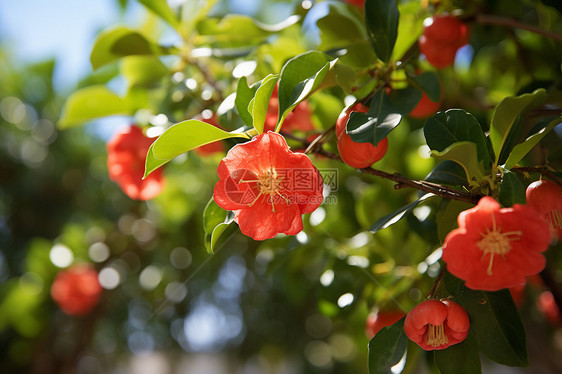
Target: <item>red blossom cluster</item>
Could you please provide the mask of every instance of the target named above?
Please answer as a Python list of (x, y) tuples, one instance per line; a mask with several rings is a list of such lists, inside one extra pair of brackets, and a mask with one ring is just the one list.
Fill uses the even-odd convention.
[(107, 149), (108, 155), (107, 162), (109, 177), (112, 181), (116, 182), (121, 188), (131, 199), (140, 200), (148, 200), (153, 198), (160, 194), (164, 187), (164, 181), (161, 168), (154, 171), (144, 179), (145, 163), (147, 152), (153, 141), (153, 139), (146, 137), (139, 126), (131, 125), (116, 132), (107, 144)]
[(101, 296), (102, 288), (98, 280), (98, 274), (94, 269), (87, 265), (76, 265), (72, 267), (61, 271), (57, 274), (51, 287), (51, 297), (61, 310), (70, 315), (84, 315), (90, 312), (98, 303)]

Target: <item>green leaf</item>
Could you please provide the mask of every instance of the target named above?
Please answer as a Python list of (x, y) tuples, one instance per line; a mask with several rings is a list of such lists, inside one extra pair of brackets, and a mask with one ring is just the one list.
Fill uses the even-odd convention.
[(166, 0), (138, 0), (138, 1), (157, 15), (173, 27), (176, 28), (180, 24), (178, 19), (171, 9), (170, 9)]
[(385, 62), (389, 61), (396, 41), (397, 35), (399, 16), (399, 12), (395, 0), (365, 0), (365, 17), (368, 33), (375, 51), (378, 57)]
[(118, 26), (105, 30), (100, 33), (95, 42), (90, 57), (90, 61), (94, 70), (106, 64), (126, 56), (137, 55), (152, 55), (156, 56), (160, 55), (173, 53), (176, 49), (172, 48), (162, 47), (147, 40), (144, 36), (137, 32), (122, 26)]
[(374, 234), (379, 231), (390, 226), (395, 223), (402, 219), (407, 213), (411, 211), (420, 203), (436, 195), (429, 193), (424, 195), (419, 199), (411, 203), (406, 205), (395, 211), (377, 220), (371, 227), (369, 231)]
[(481, 162), (485, 170), (489, 170), (491, 162), (491, 158), (485, 135), (479, 123), (471, 114), (459, 109), (451, 109), (444, 112), (438, 113), (427, 120), (424, 126), (424, 133), (427, 144), (432, 150), (441, 152), (453, 144), (459, 142), (468, 141), (475, 144), (477, 151), (477, 160)]
[(508, 366), (528, 366), (525, 331), (518, 312), (509, 291), (505, 289), (495, 292), (488, 292), (472, 290), (464, 286), (463, 282), (446, 272), (445, 281), (446, 288), (460, 305), (464, 307), (468, 314), (471, 322), (471, 330), (475, 335), (481, 350), (489, 359)]
[(236, 94), (235, 102), (235, 106), (242, 120), (246, 126), (251, 127), (253, 126), (253, 121), (252, 114), (248, 110), (249, 105), (250, 101), (254, 98), (256, 92), (261, 82), (257, 83), (248, 88), (246, 77), (241, 77), (238, 83)]
[(508, 138), (513, 131), (516, 130), (516, 125), (524, 116), (525, 112), (541, 104), (547, 98), (546, 90), (542, 89), (538, 89), (530, 94), (525, 94), (515, 97), (507, 97), (496, 107), (491, 120), (489, 135), (493, 150), (496, 156), (495, 164), (497, 165), (503, 162), (501, 158), (505, 159), (514, 145), (508, 143)]
[(279, 113), (281, 114), (275, 130), (279, 130), (284, 120), (294, 107), (320, 86), (320, 85), (330, 70), (333, 69), (338, 59), (333, 59), (324, 53), (316, 51), (310, 51), (290, 59), (285, 65), (281, 72), (279, 83), (278, 95), (279, 99)]
[[(400, 124), (402, 117), (400, 110), (394, 107), (384, 92), (379, 91), (372, 100), (368, 113), (352, 112), (345, 129), (353, 141), (361, 143), (370, 143), (376, 146), (384, 138), (395, 128)], [(415, 90), (419, 95), (419, 91)]]
[(111, 91), (105, 85), (96, 85), (77, 90), (69, 96), (63, 108), (61, 117), (57, 124), (60, 129), (65, 129), (83, 124), (91, 120), (102, 117), (114, 115), (132, 115), (135, 108), (134, 102), (127, 97), (123, 98)]
[(120, 66), (121, 73), (127, 80), (129, 84), (129, 87), (140, 86), (147, 87), (151, 87), (169, 74), (168, 70), (162, 65), (160, 61), (152, 56), (129, 56), (122, 59)]
[(500, 203), (505, 207), (510, 207), (514, 204), (526, 204), (525, 187), (516, 174), (512, 172), (506, 170), (504, 171), (502, 181), (500, 185), (499, 198)]
[(291, 16), (281, 23), (270, 25), (262, 23), (246, 15), (234, 14), (228, 14), (222, 18), (203, 18), (197, 25), (198, 36), (195, 40), (196, 45), (210, 45), (214, 47), (226, 47), (231, 48), (251, 45), (252, 46), (257, 45), (266, 39), (272, 34), (276, 33), (293, 25), (301, 18), (297, 16)]
[(466, 339), (460, 343), (451, 346), (446, 349), (434, 351), (434, 356), (435, 362), (441, 373), (442, 374), (478, 374), (482, 373), (478, 344), (472, 332), (470, 332)]
[(254, 98), (252, 98), (248, 106), (248, 112), (253, 116), (253, 126), (260, 134), (263, 133), (266, 116), (271, 96), (279, 77), (280, 76), (271, 74), (263, 79), (256, 92)]
[(174, 125), (169, 128), (158, 137), (151, 146), (147, 154), (144, 178), (159, 167), (181, 154), (198, 147), (212, 142), (229, 138), (249, 138), (247, 134), (227, 132), (205, 122), (194, 120), (187, 120)]
[(469, 184), (477, 186), (478, 182), (484, 179), (484, 171), (477, 157), (477, 147), (474, 143), (467, 141), (454, 143), (441, 152), (431, 151), (431, 156), (440, 160), (450, 160), (456, 162), (463, 167), (468, 179)]
[(441, 203), (438, 211), (436, 215), (437, 232), (440, 243), (443, 243), (445, 238), (449, 232), (458, 227), (458, 223), (457, 219), (459, 214), (463, 211), (474, 207), (474, 205), (470, 203), (462, 201), (456, 200), (445, 200), (441, 202)]
[(220, 237), (225, 233), (234, 219), (234, 212), (226, 211), (217, 205), (212, 198), (211, 198), (204, 210), (203, 217), (203, 223), (205, 234), (205, 245), (208, 253), (212, 254)]
[(417, 86), (423, 91), (424, 91), (430, 100), (434, 102), (438, 102), (441, 98), (441, 87), (439, 79), (436, 73), (431, 71), (427, 71), (418, 75), (409, 77), (414, 83)]
[(466, 184), (467, 182), (466, 172), (464, 170), (462, 166), (455, 162), (446, 160), (438, 164), (427, 176), (425, 180), (432, 183), (442, 184), (454, 186), (461, 186)]
[[(377, 58), (372, 49), (368, 40), (359, 40), (346, 45), (345, 51), (345, 55), (339, 57), (341, 63), (336, 64), (336, 69), (343, 64), (348, 68), (354, 68), (363, 69), (371, 67), (376, 64)], [(355, 82), (355, 76), (352, 81), (344, 81), (340, 83), (346, 91), (352, 93), (352, 92), (349, 88), (353, 87)]]
[(393, 325), (382, 328), (370, 341), (368, 345), (369, 367), (369, 374), (383, 374), (390, 373), (391, 367), (397, 364), (403, 357), (407, 347), (408, 339), (404, 331), (404, 317)]
[(346, 47), (351, 44), (360, 41), (365, 40), (367, 36), (365, 32), (364, 26), (355, 15), (350, 12), (348, 7), (341, 3), (330, 3), (328, 12), (325, 16), (318, 19), (316, 23), (319, 30), (321, 43), (318, 49), (325, 50)]
[(529, 151), (537, 144), (543, 139), (545, 135), (549, 133), (555, 126), (561, 123), (562, 117), (559, 117), (553, 120), (552, 120), (544, 127), (529, 137), (523, 142), (514, 146), (505, 163), (505, 168), (510, 169), (518, 163)]
[(420, 15), (423, 11), (421, 2), (417, 1), (410, 1), (406, 2), (400, 1), (398, 7), (400, 18), (398, 26), (397, 37), (392, 55), (392, 59), (397, 60), (401, 58), (406, 52), (417, 40), (421, 34), (423, 29), (423, 23), (421, 22)]

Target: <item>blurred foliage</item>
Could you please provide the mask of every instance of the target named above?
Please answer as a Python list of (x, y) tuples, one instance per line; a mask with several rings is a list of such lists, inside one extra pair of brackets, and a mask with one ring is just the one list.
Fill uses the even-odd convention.
[[(133, 31), (120, 26), (101, 32), (90, 55), (94, 69), (67, 99), (52, 88), (54, 61), (21, 67), (0, 49), (0, 352), (1, 373), (118, 373), (131, 353), (142, 357), (151, 352), (166, 352), (171, 367), (180, 361), (179, 353), (225, 353), (234, 372), (250, 372), (253, 364), (268, 373), (281, 366), (294, 373), (368, 373), (368, 355), (364, 321), (372, 310), (410, 309), (426, 297), (441, 269), (439, 246), (447, 232), (455, 227), (457, 214), (471, 205), (463, 202), (429, 199), (407, 211), (403, 220), (371, 235), (375, 221), (422, 197), (416, 189), (394, 189), (394, 182), (368, 175), (316, 153), (310, 158), (323, 173), (338, 173), (327, 200), (317, 211), (304, 217), (305, 230), (297, 236), (255, 242), (241, 235), (235, 226), (220, 238), (212, 255), (206, 250), (203, 214), (217, 180), (216, 168), (223, 155), (201, 157), (190, 151), (165, 165), (166, 188), (160, 196), (148, 202), (132, 201), (107, 177), (105, 143), (100, 118), (119, 114), (123, 125), (135, 123), (160, 133), (175, 123), (191, 119), (208, 109), (221, 115), (220, 122), (226, 131), (251, 128), (227, 98), (240, 90), (239, 77), (247, 80), (246, 88), (272, 74), (281, 74), (287, 60), (311, 50), (321, 50), (326, 59), (338, 57), (338, 65), (313, 83), (320, 89), (308, 97), (318, 134), (331, 128), (352, 94), (361, 99), (371, 94), (377, 82), (369, 73), (382, 66), (375, 51), (384, 48), (384, 61), (404, 56), (420, 34), (423, 18), (444, 10), (461, 9), (471, 25), (471, 39), (453, 68), (436, 71), (414, 51), (409, 66), (388, 76), (398, 89), (418, 69), (437, 75), (444, 93), (441, 109), (462, 108), (463, 124), (489, 131), (493, 110), (504, 98), (547, 88), (546, 103), (531, 115), (519, 137), (547, 126), (540, 121), (561, 111), (561, 43), (527, 30), (473, 22), (478, 14), (502, 15), (561, 35), (562, 17), (556, 1), (398, 1), (400, 21), (395, 45), (370, 43), (362, 9), (340, 1), (260, 1), (251, 16), (236, 14), (227, 1), (187, 1), (183, 7), (170, 9), (164, 1), (146, 1), (146, 21)], [(444, 168), (447, 180), (438, 179), (437, 160), (428, 157), (429, 149), (443, 150), (425, 143), (423, 121), (405, 117), (389, 134), (390, 150), (375, 168), (423, 180), (432, 170), (436, 183), (452, 184), (467, 178), (458, 167)], [(60, 311), (50, 298), (50, 286), (58, 270), (83, 261), (94, 264), (105, 288), (101, 303), (86, 317), (71, 317)], [(532, 328), (529, 338), (531, 373), (537, 357), (547, 357), (545, 373), (561, 366), (548, 360), (560, 353), (560, 329), (550, 329), (533, 304), (543, 285), (530, 285), (520, 312), (526, 325)], [(560, 172), (562, 153), (560, 124), (517, 162), (523, 166), (548, 164)], [(416, 372), (421, 366), (434, 373), (435, 364), (410, 345), (405, 372)], [(553, 286), (562, 285), (562, 252), (553, 247), (547, 254)], [(171, 32), (179, 36), (177, 45), (160, 45), (159, 40)], [(491, 148), (484, 138), (476, 141), (485, 158)], [(515, 184), (539, 178), (528, 174), (523, 178), (507, 177)], [(337, 153), (333, 136), (323, 149)], [(287, 137), (292, 148), (303, 147), (300, 141)], [(223, 142), (231, 146), (242, 140), (233, 138)], [(106, 84), (120, 86), (119, 95)], [(123, 10), (131, 2), (119, 0)], [(518, 197), (505, 195), (508, 202)]]

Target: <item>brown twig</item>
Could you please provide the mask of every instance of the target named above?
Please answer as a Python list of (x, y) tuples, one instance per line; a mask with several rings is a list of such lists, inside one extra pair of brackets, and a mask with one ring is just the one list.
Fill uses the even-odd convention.
[[(414, 188), (425, 192), (432, 193), (438, 196), (446, 199), (463, 201), (468, 203), (477, 204), (481, 196), (471, 194), (453, 189), (437, 184), (421, 180), (413, 180), (405, 177), (398, 173), (389, 173), (370, 167), (357, 169), (359, 172), (376, 176), (396, 182), (394, 188), (398, 190), (407, 187)], [(320, 147), (311, 146), (312, 143), (304, 139), (289, 133), (281, 132), (282, 136), (301, 142), (307, 149), (308, 153), (314, 153), (321, 155), (330, 159), (339, 161), (343, 163), (343, 161), (339, 155), (327, 151)]]
[(485, 14), (478, 14), (475, 18), (475, 22), (482, 24), (486, 24), (499, 26), (509, 28), (515, 28), (522, 29), (547, 37), (555, 40), (562, 43), (562, 35), (557, 33), (553, 32), (520, 22), (514, 19), (500, 16)]

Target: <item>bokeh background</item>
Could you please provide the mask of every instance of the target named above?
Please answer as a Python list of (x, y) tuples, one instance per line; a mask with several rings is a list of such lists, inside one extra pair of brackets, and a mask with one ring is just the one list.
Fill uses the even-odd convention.
[[(440, 251), (433, 251), (435, 239), (422, 226), (432, 210), (420, 209), (407, 221), (420, 229), (415, 231), (404, 221), (374, 236), (365, 232), (375, 220), (411, 200), (416, 191), (394, 191), (390, 182), (377, 180), (321, 157), (312, 159), (319, 168), (337, 168), (339, 185), (332, 193), (338, 204), (325, 204), (305, 219), (305, 231), (295, 237), (284, 237), (257, 243), (235, 232), (210, 255), (205, 248), (202, 215), (217, 179), (215, 171), (222, 155), (201, 158), (191, 154), (176, 158), (166, 170), (167, 189), (155, 199), (147, 202), (131, 201), (107, 175), (105, 143), (116, 129), (138, 119), (119, 116), (90, 122), (86, 126), (60, 131), (56, 126), (66, 97), (75, 89), (95, 83), (106, 84), (119, 93), (127, 87), (116, 63), (93, 73), (88, 58), (98, 31), (116, 24), (157, 28), (162, 44), (175, 44), (178, 38), (163, 25), (154, 26), (147, 10), (134, 0), (36, 0), (4, 1), (0, 1), (0, 373), (117, 373), (150, 374), (183, 373), (206, 374), (237, 373), (367, 373), (367, 338), (364, 324), (372, 308), (384, 310), (409, 309), (422, 299), (440, 270)], [(529, 286), (521, 309), (529, 334), (532, 369), (501, 368), (485, 361), (485, 371), (551, 373), (562, 371), (558, 358), (562, 347), (562, 330), (546, 322), (535, 302), (543, 286)], [(102, 300), (90, 314), (78, 318), (64, 314), (50, 298), (50, 287), (57, 272), (77, 263), (90, 263), (97, 269), (103, 290)], [(435, 164), (423, 146), (422, 121), (409, 121), (392, 133), (392, 152), (378, 166), (384, 170), (399, 170), (412, 178), (424, 178)], [(224, 0), (216, 7), (215, 14), (246, 13), (266, 23), (281, 22), (301, 3), (292, 1)], [(329, 128), (344, 105), (318, 101)], [(447, 105), (462, 105), (462, 89), (470, 90), (471, 78), (464, 75)], [(465, 75), (474, 51), (469, 47), (459, 54), (457, 70)], [(501, 93), (516, 94), (516, 73), (508, 73)], [(188, 104), (202, 106), (204, 87), (193, 89)], [(305, 26), (308, 45), (317, 43), (312, 19)], [(141, 116), (154, 125), (163, 119), (157, 110)], [(547, 80), (561, 72), (547, 69), (540, 72)], [(485, 117), (475, 105), (475, 114), (486, 123)], [(429, 373), (435, 369), (430, 362), (422, 369)]]

